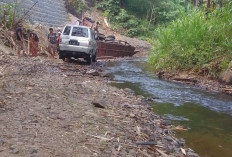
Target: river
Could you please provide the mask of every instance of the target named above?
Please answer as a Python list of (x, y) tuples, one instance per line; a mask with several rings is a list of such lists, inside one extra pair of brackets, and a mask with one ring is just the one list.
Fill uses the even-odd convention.
[(136, 95), (142, 95), (146, 97), (151, 97), (155, 98), (155, 103), (152, 104), (154, 112), (160, 115), (165, 119), (172, 120), (173, 125), (181, 125), (190, 130), (186, 131), (175, 131), (177, 137), (186, 139), (186, 146), (194, 149), (200, 156), (207, 157), (232, 157), (232, 96), (218, 93), (213, 93), (197, 87), (158, 79), (154, 74), (154, 70), (148, 63), (147, 58), (139, 58), (137, 59), (131, 59), (107, 63), (106, 73), (116, 82), (111, 85), (121, 88), (129, 88), (135, 91)]

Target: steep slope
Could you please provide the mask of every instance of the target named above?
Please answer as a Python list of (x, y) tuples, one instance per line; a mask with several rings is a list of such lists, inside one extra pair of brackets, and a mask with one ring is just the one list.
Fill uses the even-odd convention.
[[(39, 23), (44, 24), (50, 26), (63, 26), (64, 24), (68, 19), (68, 15), (66, 10), (65, 5), (63, 0), (39, 0), (35, 7), (32, 10), (28, 19), (31, 23)], [(23, 8), (23, 12), (27, 12), (33, 5), (37, 0), (25, 0), (21, 2), (19, 8)], [(0, 4), (12, 3), (15, 0), (0, 0)]]

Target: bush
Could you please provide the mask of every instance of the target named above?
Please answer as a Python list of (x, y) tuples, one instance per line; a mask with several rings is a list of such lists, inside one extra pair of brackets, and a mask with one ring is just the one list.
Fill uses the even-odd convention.
[(205, 13), (202, 11), (188, 13), (183, 13), (180, 18), (174, 21), (166, 27), (160, 27), (156, 29), (155, 33), (157, 40), (154, 45), (155, 49), (153, 53), (150, 58), (151, 63), (158, 69), (173, 70), (178, 70), (176, 69), (184, 70), (193, 69), (206, 72), (212, 76), (216, 76), (220, 72), (226, 68), (227, 68), (229, 62), (232, 58), (232, 16), (231, 4), (221, 10), (217, 9), (207, 16), (207, 20), (205, 17)]
[(10, 3), (1, 5), (0, 8), (0, 23), (8, 28), (12, 28), (17, 20), (19, 20), (19, 16), (21, 12), (22, 11), (18, 9), (19, 3), (15, 2), (14, 3)]
[(81, 0), (65, 0), (65, 4), (69, 12), (72, 13), (72, 14), (78, 16), (76, 17), (80, 17), (82, 16), (82, 12), (88, 8), (86, 4)]

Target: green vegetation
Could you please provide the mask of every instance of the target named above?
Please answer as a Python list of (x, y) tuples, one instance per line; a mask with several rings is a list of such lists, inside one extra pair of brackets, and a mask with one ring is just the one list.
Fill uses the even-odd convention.
[(232, 58), (232, 3), (230, 3), (223, 8), (219, 9), (215, 9), (206, 16), (203, 10), (196, 11), (192, 11), (187, 13), (182, 13), (181, 17), (177, 19), (172, 22), (166, 27), (160, 27), (155, 30), (155, 35), (154, 44), (155, 50), (151, 57), (150, 62), (154, 65), (156, 69), (168, 70), (194, 70), (203, 74), (208, 75), (212, 77), (217, 77), (220, 72), (226, 69)]
[(96, 0), (96, 7), (104, 12), (104, 16), (109, 20), (114, 30), (131, 37), (137, 37), (149, 41), (154, 47), (153, 53), (151, 54), (150, 61), (157, 70), (168, 71), (180, 71), (189, 70), (197, 72), (206, 76), (215, 77), (220, 73), (227, 68), (232, 59), (232, 2), (228, 0), (149, 0)]
[(208, 0), (204, 1), (200, 0), (97, 0), (97, 8), (102, 10), (112, 25), (114, 30), (131, 37), (138, 37), (149, 41), (154, 47), (153, 53), (151, 54), (150, 61), (157, 70), (168, 71), (176, 71), (191, 70), (197, 72), (206, 76), (215, 77), (220, 73), (227, 68), (232, 59), (232, 2), (229, 0)]
[(8, 28), (12, 28), (17, 20), (19, 20), (19, 15), (20, 17), (21, 10), (19, 10), (19, 4), (22, 2), (16, 2), (12, 3), (4, 4), (0, 5), (0, 24)]
[(81, 0), (65, 0), (66, 8), (67, 6), (68, 11), (74, 15), (78, 16), (76, 17), (80, 17), (82, 16), (82, 12), (88, 8), (86, 4)]
[(103, 11), (105, 16), (106, 16), (113, 26), (114, 30), (131, 37), (142, 37), (149, 38), (156, 25), (159, 24), (168, 22), (178, 17), (178, 12), (181, 10), (185, 10), (187, 5), (186, 0), (171, 0), (173, 1), (167, 0), (103, 0), (97, 3), (97, 8)]

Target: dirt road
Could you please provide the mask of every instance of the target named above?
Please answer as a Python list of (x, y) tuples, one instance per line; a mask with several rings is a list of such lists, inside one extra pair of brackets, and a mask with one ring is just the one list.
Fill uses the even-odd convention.
[[(0, 64), (0, 157), (26, 156), (51, 157), (55, 156), (66, 157), (86, 157), (99, 156), (103, 157), (118, 156), (124, 156), (128, 157), (137, 156), (162, 156), (164, 152), (167, 154), (171, 153), (177, 154), (171, 156), (182, 156), (180, 150), (184, 142), (173, 137), (169, 122), (160, 120), (159, 117), (153, 114), (147, 100), (142, 97), (136, 97), (130, 89), (121, 90), (110, 86), (107, 79), (97, 75), (99, 74), (101, 62), (91, 66), (84, 65), (82, 62), (66, 63), (59, 60), (53, 60), (43, 57), (32, 58), (28, 57), (23, 57), (19, 60), (14, 56), (6, 55), (1, 52)], [(136, 144), (136, 142), (146, 142), (149, 141), (156, 146), (141, 146)]]

